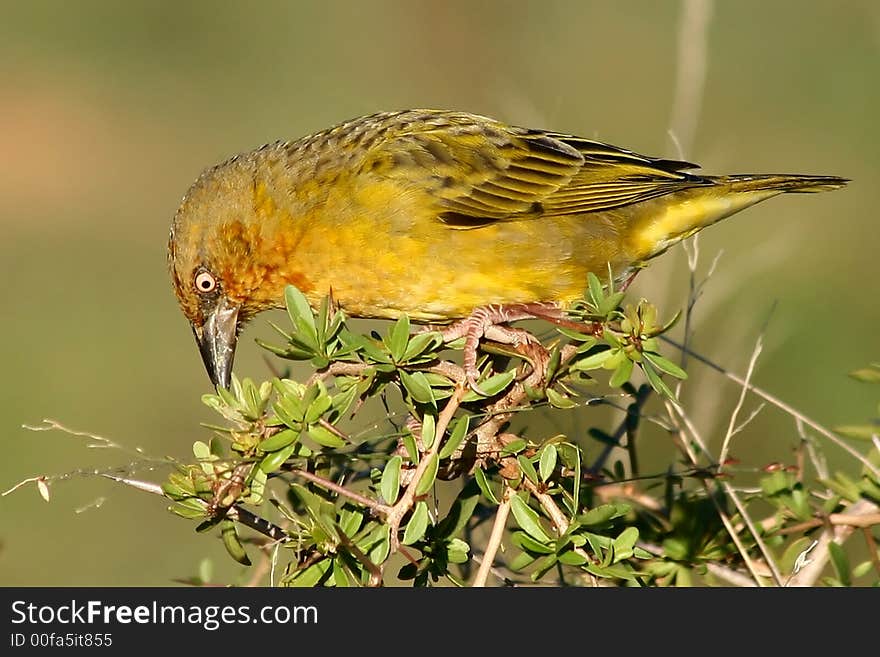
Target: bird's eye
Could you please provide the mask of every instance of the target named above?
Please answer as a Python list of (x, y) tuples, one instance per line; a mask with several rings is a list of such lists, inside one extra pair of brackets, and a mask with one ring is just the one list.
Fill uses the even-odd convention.
[(194, 280), (195, 286), (198, 292), (203, 294), (212, 292), (217, 287), (217, 282), (214, 276), (209, 271), (202, 270), (197, 273)]

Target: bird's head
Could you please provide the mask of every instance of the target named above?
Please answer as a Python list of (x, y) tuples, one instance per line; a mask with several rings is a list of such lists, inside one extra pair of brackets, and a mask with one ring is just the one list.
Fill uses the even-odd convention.
[(237, 337), (246, 321), (262, 310), (283, 305), (284, 287), (291, 278), (287, 274), (289, 237), (283, 229), (284, 217), (268, 194), (266, 185), (254, 177), (254, 163), (246, 158), (237, 158), (204, 173), (188, 191), (172, 222), (168, 251), (168, 263), (175, 293), (181, 308), (191, 326), (209, 377), (214, 385), (229, 387)]

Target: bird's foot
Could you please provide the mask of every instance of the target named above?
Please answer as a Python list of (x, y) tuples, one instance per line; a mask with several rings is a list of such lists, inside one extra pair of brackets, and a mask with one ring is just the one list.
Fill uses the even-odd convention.
[(470, 316), (440, 330), (444, 342), (448, 342), (464, 337), (465, 341), (463, 356), (463, 367), (467, 383), (472, 390), (484, 396), (488, 396), (478, 387), (477, 383), (480, 373), (477, 367), (477, 349), (481, 338), (516, 347), (539, 344), (538, 340), (526, 330), (504, 326), (505, 323), (527, 319), (544, 318), (554, 322), (563, 318), (562, 312), (555, 304), (536, 304), (492, 305), (478, 308), (473, 311)]

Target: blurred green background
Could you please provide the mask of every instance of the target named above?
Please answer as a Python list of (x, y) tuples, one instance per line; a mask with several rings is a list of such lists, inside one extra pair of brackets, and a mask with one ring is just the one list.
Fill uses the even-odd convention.
[[(668, 133), (675, 77), (678, 1), (454, 2), (16, 2), (0, 1), (0, 198), (2, 295), (0, 413), (4, 452), (0, 489), (34, 474), (71, 475), (53, 483), (48, 506), (30, 486), (0, 500), (0, 585), (162, 585), (194, 573), (204, 555), (214, 559), (218, 581), (233, 581), (242, 574), (217, 541), (194, 533), (190, 524), (167, 513), (161, 500), (87, 475), (90, 470), (135, 462), (137, 455), (89, 448), (87, 440), (20, 428), (49, 417), (155, 456), (189, 457), (191, 442), (208, 434), (198, 424), (210, 417), (198, 398), (210, 388), (189, 330), (175, 304), (166, 270), (165, 249), (169, 222), (183, 193), (204, 167), (271, 140), (294, 138), (357, 115), (407, 107), (454, 108), (492, 115), (510, 122), (582, 134), (654, 155), (677, 155)], [(696, 312), (695, 348), (741, 373), (774, 302), (755, 381), (826, 425), (864, 421), (876, 407), (872, 389), (848, 380), (845, 372), (879, 358), (878, 276), (880, 181), (880, 4), (874, 0), (834, 2), (723, 0), (716, 3), (709, 33), (708, 74), (695, 142), (686, 155), (712, 173), (779, 172), (838, 174), (855, 180), (844, 192), (774, 199), (702, 234), (701, 272), (723, 248), (723, 254)], [(739, 389), (694, 363), (682, 397), (705, 435), (718, 443)], [(732, 449), (747, 466), (791, 459), (797, 435), (791, 418), (766, 409)], [(668, 317), (682, 307), (687, 291), (686, 259), (678, 247), (637, 279), (632, 292), (652, 299)], [(264, 315), (247, 330), (239, 351), (236, 372), (262, 379), (269, 373), (252, 338), (271, 336)], [(657, 431), (651, 448), (661, 464), (675, 458), (669, 439)], [(856, 471), (853, 461), (841, 458), (834, 465)]]

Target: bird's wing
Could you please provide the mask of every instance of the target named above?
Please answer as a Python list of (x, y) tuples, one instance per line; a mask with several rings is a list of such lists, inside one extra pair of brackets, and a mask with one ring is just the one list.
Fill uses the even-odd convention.
[(683, 172), (696, 166), (685, 162), (651, 158), (606, 144), (568, 135), (510, 127), (490, 119), (465, 115), (467, 119), (409, 123), (377, 145), (363, 163), (365, 167), (412, 190), (422, 190), (437, 203), (439, 218), (450, 226), (469, 228), (501, 220), (517, 220), (558, 215), (588, 213), (620, 207), (689, 187), (711, 184), (711, 180)]

